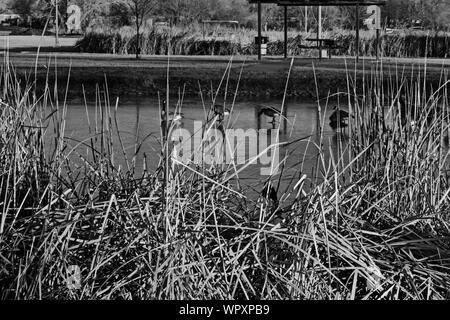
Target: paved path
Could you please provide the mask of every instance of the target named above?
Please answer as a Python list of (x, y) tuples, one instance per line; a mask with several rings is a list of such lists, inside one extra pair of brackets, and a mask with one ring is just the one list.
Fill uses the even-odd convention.
[[(25, 35), (21, 36), (0, 36), (0, 50), (4, 50), (8, 48), (12, 51), (28, 50), (32, 50), (36, 52), (36, 50), (39, 46), (46, 51), (53, 50), (55, 47), (55, 36)], [(73, 47), (74, 47), (79, 37), (60, 37), (59, 40), (60, 51), (62, 47), (63, 49), (73, 51)]]
[[(166, 68), (169, 61), (171, 68), (194, 69), (224, 69), (232, 58), (234, 68), (239, 68), (244, 64), (245, 68), (268, 73), (284, 71), (289, 66), (291, 59), (284, 59), (277, 57), (266, 57), (260, 62), (253, 56), (238, 56), (234, 57), (224, 56), (171, 56), (169, 60), (167, 56), (143, 56), (137, 61), (133, 55), (92, 54), (88, 53), (53, 53), (41, 52), (39, 56), (39, 65), (43, 66), (56, 61), (59, 67), (88, 68), (136, 68), (155, 69)], [(331, 59), (321, 59), (294, 57), (294, 69), (312, 69), (313, 64), (317, 70), (330, 70), (353, 71), (355, 67), (355, 57), (338, 57)], [(429, 71), (440, 72), (444, 69), (450, 68), (450, 59), (396, 58), (386, 58), (381, 61), (385, 67), (393, 67), (406, 70), (410, 67), (423, 68), (426, 64)], [(27, 67), (34, 67), (36, 60), (36, 53), (28, 51), (10, 52), (10, 58), (13, 65), (20, 68)], [(356, 66), (357, 71), (367, 70), (378, 63), (373, 58), (363, 58)], [(0, 56), (6, 53), (0, 51)]]

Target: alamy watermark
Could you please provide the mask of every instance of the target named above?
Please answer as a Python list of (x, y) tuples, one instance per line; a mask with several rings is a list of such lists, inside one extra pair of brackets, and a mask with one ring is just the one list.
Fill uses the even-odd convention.
[(192, 164), (201, 165), (212, 165), (233, 164), (237, 166), (242, 165), (261, 165), (260, 174), (265, 176), (276, 174), (279, 170), (279, 135), (277, 130), (259, 129), (225, 129), (220, 125), (205, 127), (201, 121), (194, 121), (194, 133), (184, 128), (175, 128), (171, 131), (170, 138), (174, 144), (171, 155), (173, 159), (186, 165)]

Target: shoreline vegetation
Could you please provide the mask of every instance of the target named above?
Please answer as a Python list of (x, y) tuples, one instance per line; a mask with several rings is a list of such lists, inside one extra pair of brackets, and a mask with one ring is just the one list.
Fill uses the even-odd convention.
[[(28, 82), (30, 74), (36, 77), (37, 89), (42, 92), (49, 82), (51, 87), (56, 79), (59, 84), (71, 78), (70, 92), (74, 95), (81, 95), (84, 89), (88, 95), (95, 96), (95, 88), (107, 82), (111, 94), (123, 96), (156, 96), (157, 92), (165, 89), (167, 60), (164, 55), (170, 46), (174, 66), (171, 70), (171, 92), (175, 93), (182, 87), (186, 96), (199, 96), (199, 86), (204, 94), (212, 95), (222, 79), (222, 74), (233, 56), (233, 67), (229, 74), (229, 84), (235, 88), (239, 82), (238, 96), (251, 98), (282, 97), (286, 94), (289, 98), (316, 99), (326, 97), (330, 91), (344, 90), (347, 86), (347, 74), (350, 70), (355, 72), (357, 81), (361, 81), (364, 71), (374, 69), (375, 37), (368, 31), (361, 31), (361, 56), (365, 58), (357, 65), (354, 60), (354, 32), (346, 30), (327, 31), (323, 36), (338, 39), (343, 48), (335, 50), (333, 59), (316, 59), (317, 51), (298, 47), (305, 44), (304, 39), (315, 35), (311, 33), (299, 33), (289, 32), (289, 55), (296, 58), (292, 79), (285, 93), (284, 83), (288, 70), (289, 61), (280, 58), (283, 54), (282, 32), (272, 31), (264, 33), (269, 36), (268, 55), (261, 63), (255, 60), (256, 48), (254, 41), (255, 31), (241, 29), (234, 31), (224, 28), (203, 34), (199, 26), (194, 25), (184, 29), (173, 27), (146, 28), (141, 35), (141, 59), (134, 60), (136, 35), (132, 27), (113, 29), (98, 28), (89, 30), (75, 45), (75, 39), (67, 39), (67, 44), (60, 48), (58, 53), (43, 53), (55, 50), (52, 39), (45, 36), (45, 45), (40, 51), (41, 58), (36, 66), (34, 57), (37, 47), (23, 47), (24, 37), (12, 41), (18, 48), (11, 48), (7, 54), (17, 69), (17, 74), (23, 84)], [(400, 72), (406, 76), (422, 72), (425, 66), (424, 61), (438, 57), (447, 57), (450, 46), (450, 33), (425, 31), (397, 31), (382, 38), (382, 63), (393, 72)], [(429, 61), (426, 75), (430, 91), (440, 85), (442, 68), (447, 68), (447, 63), (437, 64)], [(54, 67), (59, 68), (57, 73), (47, 72)], [(58, 85), (58, 90), (64, 95), (64, 87)], [(316, 91), (316, 79), (320, 84)], [(239, 72), (243, 64), (243, 73)]]
[[(381, 63), (377, 63), (372, 59), (363, 59), (357, 64), (354, 58), (315, 59), (311, 58), (295, 58), (291, 79), (285, 92), (285, 82), (289, 69), (289, 60), (267, 57), (261, 62), (256, 61), (254, 57), (229, 57), (175, 56), (170, 58), (171, 67), (170, 74), (170, 92), (176, 96), (181, 87), (186, 96), (200, 97), (200, 89), (205, 96), (214, 94), (217, 88), (223, 95), (224, 89), (220, 84), (224, 72), (231, 64), (227, 79), (231, 88), (236, 88), (239, 83), (238, 97), (263, 99), (267, 97), (281, 98), (285, 95), (290, 98), (299, 98), (311, 100), (321, 99), (339, 91), (346, 91), (349, 72), (353, 75), (353, 81), (364, 82), (364, 74), (381, 66), (387, 71), (383, 73), (383, 87), (389, 83), (390, 74), (398, 73), (406, 78), (425, 73), (427, 92), (440, 86), (443, 74), (448, 68), (447, 62), (421, 59), (383, 59)], [(107, 83), (110, 94), (117, 96), (155, 96), (166, 88), (167, 66), (168, 58), (163, 56), (143, 56), (138, 61), (131, 56), (111, 55), (106, 54), (42, 53), (37, 61), (33, 52), (24, 53), (10, 52), (6, 55), (14, 66), (22, 86), (35, 78), (37, 91), (43, 92), (47, 86), (53, 87), (55, 83), (64, 84), (70, 79), (69, 91), (72, 96), (82, 96), (83, 92), (94, 97), (96, 88)], [(67, 87), (59, 84), (57, 88), (63, 97)], [(362, 93), (362, 85), (356, 88)], [(315, 86), (316, 80), (320, 86)]]
[[(32, 75), (26, 85), (19, 83), (12, 64), (7, 61), (1, 71), (0, 134), (0, 213), (0, 298), (5, 299), (376, 299), (408, 300), (448, 299), (450, 295), (450, 241), (449, 208), (450, 183), (448, 154), (449, 116), (447, 72), (443, 69), (440, 84), (431, 92), (424, 88), (426, 76), (422, 73), (407, 74), (380, 67), (362, 72), (364, 81), (357, 81), (351, 68), (346, 74), (347, 82), (341, 93), (342, 107), (348, 107), (352, 116), (347, 143), (339, 148), (338, 154), (326, 158), (321, 129), (308, 143), (316, 150), (317, 162), (314, 174), (299, 173), (288, 190), (276, 190), (277, 202), (261, 191), (258, 201), (250, 200), (243, 191), (229, 183), (237, 179), (237, 168), (180, 166), (172, 162), (163, 151), (158, 169), (135, 178), (135, 156), (126, 160), (126, 166), (120, 166), (113, 156), (115, 148), (123, 148), (117, 128), (116, 103), (107, 86), (96, 86), (96, 123), (87, 123), (93, 135), (84, 141), (69, 141), (65, 136), (65, 118), (68, 104), (56, 94), (71, 80), (54, 85), (48, 81), (42, 94), (38, 94)], [(72, 289), (67, 286), (67, 269), (77, 265), (81, 273), (80, 287)], [(318, 102), (318, 115), (330, 107), (327, 99)], [(281, 176), (268, 177), (267, 185), (276, 186)], [(169, 150), (171, 146), (161, 137), (162, 150)], [(223, 73), (225, 80), (230, 68), (229, 64)], [(47, 143), (53, 146), (50, 152), (45, 152)], [(212, 105), (205, 121), (214, 113)], [(324, 84), (314, 81), (317, 90)], [(71, 160), (74, 155), (81, 160), (76, 163)], [(283, 84), (296, 78), (285, 77)], [(240, 91), (237, 85), (229, 94)], [(331, 88), (320, 88), (331, 93)]]
[[(256, 31), (243, 29), (238, 30), (220, 29), (214, 32), (204, 33), (197, 27), (193, 26), (183, 29), (177, 27), (171, 28), (147, 28), (140, 36), (140, 53), (146, 55), (168, 55), (170, 46), (170, 55), (212, 55), (216, 56), (225, 55), (257, 55), (257, 47), (255, 41)], [(450, 36), (449, 32), (399, 30), (391, 34), (383, 34), (380, 41), (380, 52), (383, 57), (440, 58), (447, 58), (450, 54)], [(136, 35), (134, 30), (128, 26), (117, 29), (106, 29), (98, 28), (90, 30), (75, 44), (78, 50), (89, 53), (136, 54)], [(325, 31), (323, 37), (336, 40), (340, 47), (331, 51), (334, 56), (355, 56), (355, 31), (338, 29), (331, 31)], [(315, 37), (315, 33), (297, 32), (290, 31), (288, 35), (288, 54), (307, 57), (317, 55), (317, 50), (306, 49), (301, 46), (310, 45), (305, 39)], [(374, 57), (376, 52), (376, 37), (373, 31), (361, 31), (360, 38), (360, 56)], [(283, 32), (275, 31), (263, 32), (269, 39), (267, 54), (282, 56), (284, 51)]]

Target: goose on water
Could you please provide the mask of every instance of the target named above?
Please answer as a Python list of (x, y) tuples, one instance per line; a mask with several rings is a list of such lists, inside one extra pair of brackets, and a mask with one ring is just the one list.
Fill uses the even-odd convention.
[[(179, 113), (169, 112), (169, 115), (168, 120), (170, 121), (179, 122), (184, 119), (184, 115), (183, 113)], [(165, 113), (165, 111), (164, 111), (161, 113), (163, 121), (164, 120), (166, 120)]]
[(215, 104), (213, 107), (215, 117), (216, 116), (218, 116), (220, 122), (221, 121), (225, 118), (223, 117), (225, 117), (230, 115), (230, 111), (229, 109), (224, 107), (223, 105), (219, 104)]
[[(167, 117), (166, 116), (166, 111), (163, 109), (161, 112), (161, 128), (163, 133), (163, 137), (166, 137), (166, 128), (170, 130), (169, 128), (173, 125), (178, 126), (182, 124), (181, 120), (185, 117), (182, 113), (178, 113), (174, 114), (173, 112), (169, 112), (169, 116)], [(167, 118), (168, 118), (168, 122), (167, 123)]]
[(166, 113), (166, 101), (165, 99), (162, 100), (161, 117), (162, 122), (169, 120), (169, 122), (175, 121), (173, 122), (180, 122), (183, 118), (184, 120), (184, 114), (179, 112), (175, 113), (171, 111), (170, 110), (168, 118), (167, 120)]
[(273, 204), (278, 204), (278, 197), (277, 192), (275, 189), (271, 184), (267, 183), (266, 183), (262, 191), (261, 192), (261, 196), (264, 198), (273, 202)]
[(339, 109), (339, 107), (335, 106), (333, 110), (334, 110), (330, 117), (329, 116), (330, 123), (329, 123), (331, 128), (334, 129), (344, 128), (348, 127), (349, 114), (347, 111)]
[(281, 116), (281, 111), (275, 108), (266, 106), (260, 106), (259, 113), (258, 115), (264, 115), (268, 117), (274, 118), (278, 116)]
[(272, 120), (267, 123), (273, 124), (272, 125), (273, 129), (275, 129), (277, 121), (276, 118), (279, 117), (277, 118), (281, 117), (281, 111), (275, 108), (267, 106), (258, 105), (257, 107), (259, 111), (258, 112), (258, 117), (262, 116), (260, 115), (264, 115), (267, 117), (272, 118)]

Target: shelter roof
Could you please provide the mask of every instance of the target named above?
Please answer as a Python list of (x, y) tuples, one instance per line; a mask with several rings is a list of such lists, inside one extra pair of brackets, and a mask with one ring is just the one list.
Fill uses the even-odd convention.
[(257, 3), (259, 2), (269, 4), (277, 4), (283, 6), (283, 5), (294, 6), (343, 6), (366, 5), (385, 5), (387, 0), (247, 0), (251, 3)]

